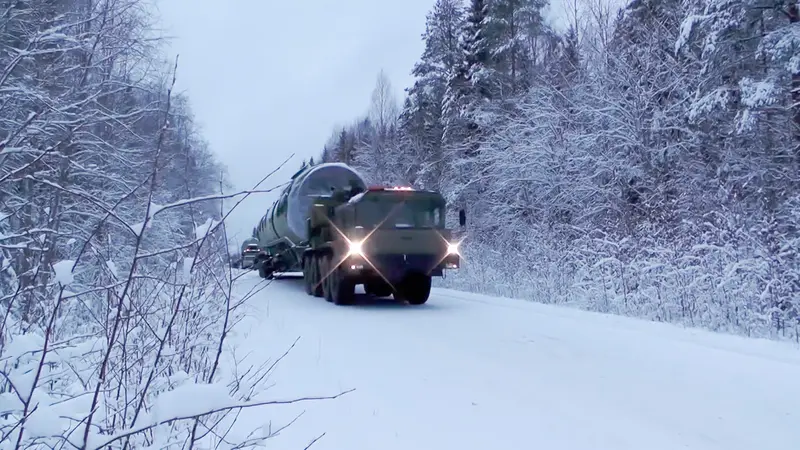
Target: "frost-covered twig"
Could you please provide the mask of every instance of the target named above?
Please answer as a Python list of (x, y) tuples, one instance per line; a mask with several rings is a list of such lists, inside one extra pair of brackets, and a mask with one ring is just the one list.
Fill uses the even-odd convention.
[(198, 412), (187, 414), (175, 414), (171, 415), (167, 418), (159, 420), (127, 430), (120, 431), (112, 437), (102, 441), (98, 444), (92, 446), (91, 449), (100, 449), (118, 440), (126, 438), (157, 426), (183, 420), (193, 420), (200, 417), (231, 410), (265, 406), (284, 405), (313, 401), (330, 400), (336, 399), (351, 392), (355, 391), (355, 389), (349, 389), (334, 395), (329, 396), (307, 397), (284, 400), (274, 400), (255, 402), (244, 402), (242, 403), (234, 402), (230, 404), (219, 406)]
[(322, 433), (322, 434), (313, 439), (304, 449), (304, 450), (308, 450), (309, 449), (317, 442), (324, 437), (326, 433)]

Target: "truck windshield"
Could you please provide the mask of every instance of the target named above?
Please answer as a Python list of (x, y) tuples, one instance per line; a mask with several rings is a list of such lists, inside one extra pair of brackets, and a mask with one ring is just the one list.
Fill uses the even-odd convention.
[(444, 228), (444, 209), (441, 203), (429, 198), (394, 198), (386, 196), (377, 197), (371, 198), (367, 197), (357, 206), (356, 217), (357, 224), (366, 228), (374, 228), (380, 226), (380, 228)]

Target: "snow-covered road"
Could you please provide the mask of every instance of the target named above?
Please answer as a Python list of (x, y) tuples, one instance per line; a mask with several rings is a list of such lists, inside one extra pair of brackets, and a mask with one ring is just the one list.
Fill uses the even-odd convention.
[[(273, 282), (250, 301), (253, 317), (240, 325), (235, 339), (237, 355), (252, 351), (253, 362), (279, 356), (298, 336), (301, 340), (276, 370), (272, 391), (275, 398), (331, 394), (354, 387), (355, 391), (334, 400), (245, 411), (241, 425), (258, 425), (272, 419), (276, 427), (304, 410), (302, 418), (271, 442), (271, 448), (302, 449), (315, 436), (326, 433), (312, 448), (347, 450), (503, 449), (638, 450), (714, 449), (719, 450), (800, 450), (800, 351), (788, 345), (708, 333), (613, 316), (438, 289), (425, 306), (414, 307), (387, 300), (364, 300), (357, 306), (341, 307), (304, 294), (300, 280), (284, 279)], [(241, 291), (264, 282), (251, 272), (238, 284)]]

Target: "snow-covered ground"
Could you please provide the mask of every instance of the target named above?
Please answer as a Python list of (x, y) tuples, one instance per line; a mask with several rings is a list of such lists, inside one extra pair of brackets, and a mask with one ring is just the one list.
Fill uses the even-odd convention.
[[(271, 442), (271, 448), (302, 449), (316, 436), (325, 433), (312, 449), (371, 450), (477, 449), (664, 450), (688, 449), (743, 450), (797, 450), (800, 446), (800, 352), (792, 345), (721, 335), (631, 319), (525, 302), (436, 289), (427, 305), (416, 307), (397, 304), (390, 300), (363, 300), (360, 305), (343, 308), (305, 294), (298, 279), (277, 279), (251, 300), (252, 316), (240, 324), (235, 340), (237, 356), (250, 352), (251, 362), (277, 357), (299, 337), (297, 345), (279, 365), (273, 377), (272, 397), (279, 398), (332, 394), (356, 388), (338, 399), (249, 410), (240, 416), (240, 425), (251, 427), (272, 420), (275, 429), (305, 410), (305, 414)], [(264, 281), (251, 272), (238, 285), (243, 292)]]

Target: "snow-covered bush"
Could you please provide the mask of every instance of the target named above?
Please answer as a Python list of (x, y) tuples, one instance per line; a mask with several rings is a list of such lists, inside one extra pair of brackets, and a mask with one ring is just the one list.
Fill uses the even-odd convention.
[[(107, 285), (87, 286), (75, 291), (82, 271), (91, 271), (91, 262), (63, 260), (54, 264), (54, 277), (40, 301), (41, 322), (27, 323), (16, 314), (7, 312), (3, 330), (7, 339), (0, 352), (0, 373), (3, 377), (0, 406), (0, 448), (19, 449), (70, 446), (83, 449), (106, 448), (183, 448), (187, 445), (203, 448), (238, 448), (254, 446), (272, 435), (260, 429), (232, 432), (238, 409), (273, 404), (263, 393), (268, 367), (242, 370), (226, 351), (226, 340), (235, 324), (241, 321), (248, 296), (238, 298), (233, 292), (234, 280), (244, 272), (230, 270), (227, 260), (224, 224), (197, 226), (198, 236), (185, 245), (135, 252), (126, 272), (111, 270), (113, 280)], [(156, 274), (151, 271), (159, 265), (147, 261), (155, 252), (173, 263)], [(105, 310), (87, 307), (99, 298), (108, 300)]]
[(242, 319), (248, 296), (233, 295), (233, 285), (242, 272), (231, 270), (222, 199), (243, 196), (229, 193), (224, 172), (197, 131), (185, 98), (172, 93), (177, 67), (162, 65), (147, 23), (152, 18), (146, 1), (129, 0), (91, 2), (38, 0), (5, 4), (0, 19), (0, 308), (0, 449), (105, 448), (241, 448), (259, 445), (275, 431), (243, 430), (233, 425), (241, 408), (275, 403), (263, 396), (263, 384), (270, 366), (240, 367), (226, 346), (233, 326)]

